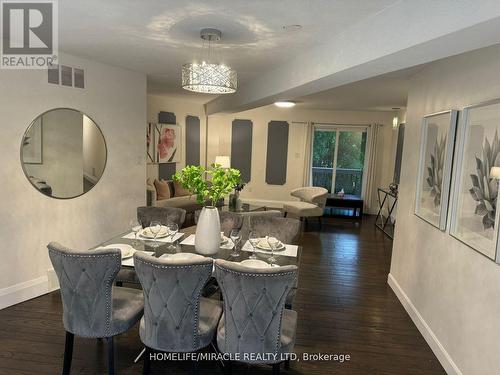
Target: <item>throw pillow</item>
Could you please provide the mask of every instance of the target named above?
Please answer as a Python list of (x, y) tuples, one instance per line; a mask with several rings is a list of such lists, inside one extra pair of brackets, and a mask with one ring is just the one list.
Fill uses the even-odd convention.
[(174, 188), (175, 197), (186, 196), (192, 195), (191, 194), (189, 190), (182, 187), (182, 183), (181, 185), (178, 181), (175, 181), (173, 182)]
[(154, 184), (156, 189), (157, 195), (157, 200), (166, 199), (167, 199), (171, 198), (171, 194), (169, 185), (167, 181), (163, 180), (156, 180), (155, 178)]

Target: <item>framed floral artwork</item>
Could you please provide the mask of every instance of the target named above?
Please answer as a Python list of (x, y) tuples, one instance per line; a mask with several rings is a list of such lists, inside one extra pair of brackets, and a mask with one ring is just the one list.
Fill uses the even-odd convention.
[(457, 161), (450, 231), (451, 235), (487, 257), (500, 263), (498, 236), (499, 213), (496, 209), (498, 201), (498, 173), (495, 173), (496, 167), (500, 167), (500, 99), (464, 108), (463, 113), (456, 156)]
[(158, 163), (165, 163), (180, 162), (180, 151), (181, 139), (180, 128), (178, 125), (164, 124), (158, 124), (157, 127), (158, 132), (157, 135), (157, 159)]
[(417, 216), (443, 231), (446, 229), (446, 222), (448, 211), (448, 205), (451, 181), (453, 154), (458, 111), (453, 110), (449, 110), (424, 116), (421, 127), (421, 137), (419, 167), (417, 177), (417, 182), (415, 202), (415, 213)]

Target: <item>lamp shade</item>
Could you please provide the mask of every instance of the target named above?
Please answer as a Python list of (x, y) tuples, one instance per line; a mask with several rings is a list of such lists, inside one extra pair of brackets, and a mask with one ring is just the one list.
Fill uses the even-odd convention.
[(219, 164), (222, 168), (230, 168), (231, 163), (230, 162), (230, 156), (216, 156), (215, 160), (215, 164)]
[(492, 167), (490, 171), (490, 178), (499, 179), (500, 179), (500, 167)]

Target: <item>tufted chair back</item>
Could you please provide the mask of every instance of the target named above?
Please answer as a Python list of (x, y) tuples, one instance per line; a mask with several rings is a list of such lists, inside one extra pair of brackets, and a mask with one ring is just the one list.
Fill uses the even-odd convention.
[[(219, 214), (221, 231), (223, 231), (226, 236), (229, 236), (232, 229), (241, 229), (243, 222), (243, 216), (237, 214), (232, 212), (224, 211), (219, 211)], [(195, 213), (195, 223), (197, 224), (199, 216), (201, 211), (197, 210)]]
[(227, 353), (272, 353), (277, 354), (280, 349), (282, 316), (284, 311), (286, 297), (293, 285), (297, 276), (297, 266), (287, 266), (276, 268), (252, 268), (243, 266), (239, 264), (218, 259), (215, 263), (215, 275), (222, 292), (224, 307), (224, 314), (220, 324), (224, 324), (225, 329), (223, 349)]
[(290, 194), (295, 197), (299, 198), (302, 201), (312, 203), (324, 209), (325, 207), (328, 194), (328, 190), (322, 187), (304, 187), (292, 190)]
[(241, 232), (242, 241), (246, 241), (248, 238), (251, 231), (258, 233), (260, 237), (264, 237), (270, 233), (273, 232), (277, 234), (280, 241), (286, 244), (296, 244), (301, 230), (301, 224), (299, 220), (292, 218), (287, 218), (272, 216), (266, 216), (255, 215), (251, 216), (245, 217), (243, 226)]
[(199, 330), (199, 315), (201, 291), (212, 273), (213, 259), (193, 254), (189, 260), (179, 259), (173, 256), (166, 258), (156, 258), (137, 251), (134, 255), (135, 268), (143, 289), (144, 297), (144, 316), (140, 332), (142, 342), (148, 347), (158, 350), (172, 352), (190, 352), (200, 349)]
[(176, 223), (181, 228), (185, 220), (186, 212), (184, 209), (173, 207), (156, 207), (144, 206), (137, 208), (137, 218), (139, 222), (143, 228), (148, 227), (152, 221), (159, 221), (162, 225), (166, 225), (170, 223)]
[(55, 242), (51, 242), (48, 246), (49, 256), (59, 281), (63, 307), (63, 323), (66, 331), (82, 337), (109, 337), (113, 335), (111, 331), (112, 307), (112, 288), (113, 282), (121, 266), (121, 254), (119, 249), (111, 249), (90, 251), (77, 251), (69, 249)]

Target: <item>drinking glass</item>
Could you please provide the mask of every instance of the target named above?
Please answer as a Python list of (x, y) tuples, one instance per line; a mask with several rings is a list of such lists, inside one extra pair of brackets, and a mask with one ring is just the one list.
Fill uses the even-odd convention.
[(162, 227), (161, 222), (157, 221), (152, 221), (150, 224), (150, 229), (151, 231), (154, 236), (154, 246), (155, 248), (158, 247), (157, 237), (160, 232)]
[(230, 233), (230, 237), (234, 245), (234, 247), (232, 253), (229, 255), (232, 257), (238, 257), (239, 255), (238, 251), (237, 250), (238, 243), (240, 242), (241, 238), (240, 230), (238, 229), (232, 229)]
[(169, 223), (167, 226), (169, 233), (170, 239), (171, 237), (171, 242), (168, 248), (170, 249), (175, 248), (176, 248), (174, 240), (176, 234), (178, 233), (179, 229), (178, 225), (175, 223)]
[(142, 227), (135, 218), (129, 221), (129, 226), (134, 234), (134, 239), (132, 243), (133, 246), (135, 246), (139, 243), (137, 239), (138, 232), (142, 229)]
[(276, 233), (270, 233), (266, 238), (267, 241), (271, 250), (271, 257), (267, 258), (271, 266), (274, 266), (275, 261), (276, 263), (276, 259), (274, 256), (274, 252), (278, 247), (280, 243), (279, 239)]
[(257, 259), (257, 257), (255, 253), (255, 249), (258, 244), (260, 241), (260, 237), (258, 233), (252, 231), (249, 235), (249, 239), (248, 239), (253, 249), (253, 251), (249, 259)]

